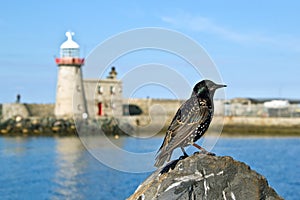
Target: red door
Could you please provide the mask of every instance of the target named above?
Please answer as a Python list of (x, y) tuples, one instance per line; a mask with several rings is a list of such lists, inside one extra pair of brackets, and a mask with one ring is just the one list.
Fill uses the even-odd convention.
[(103, 115), (102, 107), (102, 103), (100, 101), (98, 104), (98, 115), (101, 116)]

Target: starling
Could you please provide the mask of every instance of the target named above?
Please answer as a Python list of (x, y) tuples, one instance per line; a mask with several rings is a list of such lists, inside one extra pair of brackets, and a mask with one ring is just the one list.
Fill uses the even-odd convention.
[(194, 143), (203, 136), (207, 130), (212, 120), (213, 115), (214, 111), (213, 98), (215, 91), (219, 88), (226, 87), (226, 85), (222, 85), (216, 84), (212, 81), (208, 80), (202, 80), (194, 86), (191, 97), (181, 105), (173, 119), (167, 131), (163, 142), (157, 154), (155, 166), (158, 167), (162, 166), (164, 163), (170, 160), (173, 150), (180, 147), (186, 157), (187, 155), (184, 149), (185, 146), (192, 145), (200, 149), (203, 153), (208, 153), (205, 149)]

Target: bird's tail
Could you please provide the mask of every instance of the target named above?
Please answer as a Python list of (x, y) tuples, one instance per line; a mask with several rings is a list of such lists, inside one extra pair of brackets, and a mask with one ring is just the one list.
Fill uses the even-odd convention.
[(157, 156), (155, 160), (156, 160), (155, 164), (153, 165), (158, 168), (159, 167), (163, 165), (164, 163), (169, 161), (171, 157), (172, 153), (172, 151), (167, 153), (164, 153), (163, 151), (161, 152), (157, 155)]

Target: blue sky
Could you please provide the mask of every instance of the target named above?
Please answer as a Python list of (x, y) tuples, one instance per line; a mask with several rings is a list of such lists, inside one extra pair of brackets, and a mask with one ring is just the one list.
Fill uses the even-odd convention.
[[(271, 97), (300, 98), (299, 88), (300, 82), (300, 13), (300, 1), (252, 1), (248, 3), (240, 1), (143, 1), (38, 1), (13, 1), (2, 1), (0, 8), (0, 59), (1, 71), (0, 76), (1, 92), (0, 99), (1, 103), (14, 101), (17, 93), (21, 93), (23, 102), (34, 103), (53, 103), (55, 99), (57, 68), (54, 62), (54, 57), (59, 55), (59, 46), (66, 39), (64, 33), (69, 30), (75, 31), (75, 40), (81, 45), (81, 52), (84, 57), (100, 43), (112, 36), (131, 29), (146, 27), (159, 27), (175, 30), (184, 34), (195, 40), (205, 49), (217, 66), (224, 81), (228, 86), (226, 93), (227, 98), (242, 97)], [(123, 68), (116, 65), (120, 76), (126, 73), (135, 58), (131, 58), (118, 63), (129, 66)], [(160, 93), (149, 95), (145, 91), (136, 94), (137, 96), (166, 97)], [(172, 56), (165, 56), (169, 63), (175, 62)], [(180, 61), (175, 66), (180, 67)], [(138, 61), (143, 64), (143, 59)], [(187, 79), (190, 74), (185, 74)]]

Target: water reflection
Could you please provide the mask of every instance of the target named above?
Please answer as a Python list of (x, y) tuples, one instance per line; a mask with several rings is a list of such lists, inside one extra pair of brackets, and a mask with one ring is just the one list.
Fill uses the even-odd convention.
[(85, 137), (81, 137), (81, 141), (82, 141), (84, 145), (95, 158), (103, 164), (113, 169), (124, 172), (137, 173), (142, 173), (154, 171), (153, 162), (155, 155), (155, 149), (151, 148), (146, 150), (147, 142), (150, 139), (137, 138), (121, 137), (118, 139), (111, 138), (103, 136), (87, 136)]
[(54, 178), (53, 182), (56, 184), (56, 188), (54, 190), (55, 196), (51, 199), (82, 199), (83, 197), (81, 193), (77, 190), (80, 188), (80, 183), (82, 182), (82, 178), (80, 176), (84, 171), (86, 167), (87, 163), (85, 163), (83, 158), (82, 158), (84, 150), (85, 150), (81, 143), (79, 139), (75, 137), (68, 137), (66, 138), (60, 138), (56, 140), (56, 157), (55, 161), (57, 168)]
[(6, 147), (4, 148), (3, 149), (3, 153), (6, 155), (12, 155), (16, 156), (20, 155), (21, 156), (22, 154), (26, 154), (26, 152), (28, 149), (29, 148), (27, 144), (28, 140), (27, 138), (21, 137), (17, 137), (13, 138), (4, 138), (3, 140), (3, 144), (1, 144), (2, 147)]

